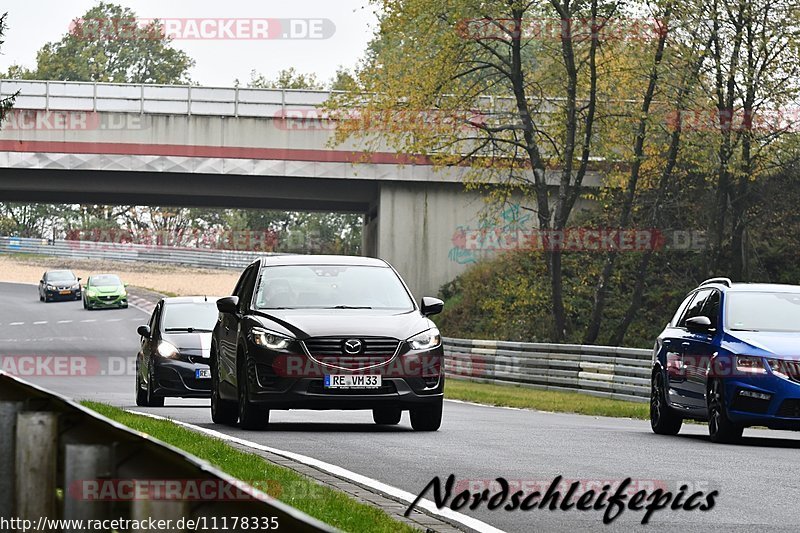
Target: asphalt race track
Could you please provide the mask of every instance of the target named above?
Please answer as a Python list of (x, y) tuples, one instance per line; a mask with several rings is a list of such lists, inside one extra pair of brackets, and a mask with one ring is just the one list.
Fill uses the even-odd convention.
[[(270, 431), (252, 432), (211, 424), (208, 401), (168, 399), (165, 408), (135, 408), (133, 364), (139, 341), (135, 329), (149, 318), (141, 309), (84, 311), (81, 302), (39, 303), (35, 286), (0, 282), (0, 353), (4, 370), (15, 370), (25, 379), (77, 399), (91, 399), (174, 418), (279, 449), (306, 455), (348, 469), (417, 495), (433, 476), (455, 474), (459, 479), (490, 480), (501, 476), (514, 482), (548, 484), (555, 477), (601, 483), (630, 477), (647, 487), (647, 482), (676, 491), (684, 482), (705, 493), (718, 489), (717, 505), (710, 512), (661, 510), (653, 515), (648, 526), (639, 525), (644, 512), (627, 510), (610, 527), (602, 524), (602, 511), (488, 511), (485, 506), (475, 511), (461, 511), (506, 531), (644, 530), (663, 531), (711, 531), (796, 530), (800, 519), (800, 460), (800, 434), (746, 429), (744, 443), (736, 446), (711, 445), (705, 425), (687, 424), (677, 438), (652, 435), (648, 422), (486, 407), (446, 401), (442, 430), (435, 433), (413, 433), (406, 413), (399, 427), (387, 429), (374, 426), (370, 412), (312, 411), (273, 412)], [(81, 377), (64, 375), (69, 373), (88, 374)]]

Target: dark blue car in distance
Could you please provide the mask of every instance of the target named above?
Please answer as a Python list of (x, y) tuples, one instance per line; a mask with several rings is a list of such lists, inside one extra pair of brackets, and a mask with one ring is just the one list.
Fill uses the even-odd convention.
[(679, 432), (684, 419), (707, 421), (711, 440), (715, 442), (736, 442), (746, 426), (764, 426), (774, 429), (800, 430), (800, 286), (772, 284), (733, 283), (727, 278), (714, 278), (706, 281), (689, 293), (656, 341), (653, 356), (650, 415), (652, 428), (655, 433), (673, 435)]

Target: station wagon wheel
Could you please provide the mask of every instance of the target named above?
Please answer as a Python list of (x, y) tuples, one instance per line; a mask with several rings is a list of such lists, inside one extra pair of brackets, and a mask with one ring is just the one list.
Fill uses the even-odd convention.
[(680, 431), (682, 424), (682, 418), (676, 414), (668, 404), (666, 398), (666, 389), (662, 373), (659, 371), (652, 376), (651, 385), (650, 417), (651, 427), (654, 433), (665, 435), (675, 435)]
[(147, 395), (146, 391), (142, 387), (140, 371), (138, 359), (137, 358), (136, 367), (136, 377), (135, 381), (136, 389), (136, 405), (141, 407), (148, 406), (147, 399)]
[(725, 403), (724, 388), (724, 382), (720, 379), (715, 379), (710, 382), (707, 397), (708, 415), (709, 419), (708, 423), (710, 440), (717, 443), (733, 443), (737, 441), (741, 438), (744, 427), (729, 420)]
[(154, 379), (154, 374), (152, 368), (152, 362), (150, 368), (148, 375), (148, 381), (146, 387), (146, 391), (147, 405), (151, 407), (164, 407), (164, 397), (156, 395), (153, 391)]

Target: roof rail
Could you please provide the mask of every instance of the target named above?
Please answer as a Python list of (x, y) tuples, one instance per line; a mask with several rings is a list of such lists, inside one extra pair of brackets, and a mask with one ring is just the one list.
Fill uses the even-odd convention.
[(727, 287), (731, 287), (732, 283), (730, 279), (726, 277), (716, 277), (705, 280), (698, 286), (703, 286), (715, 283), (726, 285)]

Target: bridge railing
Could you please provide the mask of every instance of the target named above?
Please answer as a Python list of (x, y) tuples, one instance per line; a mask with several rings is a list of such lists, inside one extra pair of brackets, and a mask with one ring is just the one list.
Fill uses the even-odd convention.
[[(313, 114), (309, 112), (325, 103), (331, 96), (342, 92), (326, 90), (278, 89), (239, 87), (207, 87), (188, 85), (171, 85), (0, 79), (0, 97), (18, 94), (14, 107), (18, 109), (70, 111), (87, 112), (114, 112), (156, 114), (199, 115), (267, 118), (286, 117), (293, 118), (289, 112), (293, 110), (304, 110), (303, 118), (313, 118)], [(516, 114), (516, 100), (512, 97), (486, 95), (477, 98), (474, 104), (475, 109), (491, 114)], [(562, 97), (531, 100), (531, 105), (542, 113), (552, 113), (556, 111), (556, 103), (563, 101)]]
[(65, 240), (50, 241), (43, 239), (12, 237), (0, 237), (0, 254), (29, 254), (78, 259), (96, 259), (127, 262), (146, 262), (190, 266), (202, 268), (227, 269), (241, 270), (258, 258), (276, 254), (254, 251), (196, 248), (138, 244), (128, 244)]
[(293, 108), (314, 108), (324, 103), (334, 92), (318, 90), (270, 89), (233, 87), (205, 87), (186, 85), (124, 84), (79, 82), (19, 80), (0, 80), (0, 96), (8, 96), (18, 93), (14, 108), (21, 109), (98, 112), (119, 112), (157, 114), (200, 115), (271, 118), (284, 116), (287, 110)]
[[(172, 531), (194, 531), (222, 528), (237, 531), (271, 529), (303, 532), (336, 531), (331, 527), (226, 474), (207, 463), (147, 435), (132, 430), (51, 392), (0, 372), (0, 519), (26, 521), (13, 529), (64, 532), (87, 531), (86, 521), (124, 521), (128, 524), (164, 521), (157, 528)], [(275, 480), (259, 480), (272, 490), (280, 490)], [(134, 526), (108, 526), (102, 529), (139, 530)], [(45, 519), (63, 521), (57, 526)], [(84, 520), (81, 528), (75, 520)]]
[(446, 373), (451, 377), (489, 383), (513, 384), (548, 390), (575, 391), (601, 397), (637, 401), (648, 401), (650, 392), (651, 350), (602, 346), (514, 342), (444, 338)]

